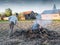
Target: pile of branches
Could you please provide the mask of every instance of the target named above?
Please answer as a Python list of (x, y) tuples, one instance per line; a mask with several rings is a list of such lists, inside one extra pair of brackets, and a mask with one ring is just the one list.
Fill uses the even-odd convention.
[[(45, 28), (38, 29), (33, 31), (33, 32), (32, 29), (28, 29), (28, 30), (17, 30), (12, 34), (11, 38), (13, 38), (13, 39), (8, 40), (4, 45), (7, 44), (7, 45), (16, 45), (17, 44), (23, 43), (25, 41), (26, 42), (27, 40), (31, 40), (32, 39), (32, 40), (38, 39), (38, 42), (37, 41), (35, 45), (39, 44), (39, 45), (46, 44), (49, 45), (49, 44), (53, 44), (48, 42), (49, 40), (53, 40), (54, 39), (55, 40), (55, 39), (59, 39), (60, 38), (60, 35), (56, 32), (55, 31), (50, 31), (47, 29)], [(19, 39), (16, 41), (16, 39), (14, 39), (14, 38), (18, 38), (19, 37)], [(21, 39), (20, 41), (20, 38), (23, 38), (23, 40)], [(40, 41), (39, 39), (41, 39)], [(22, 36), (24, 36), (22, 37)], [(24, 40), (24, 39), (26, 39)], [(22, 40), (22, 41), (21, 40)], [(49, 44), (48, 43), (49, 43)]]
[(39, 38), (48, 39), (52, 40), (53, 39), (58, 39), (59, 36), (60, 38), (60, 36), (57, 32), (53, 31), (49, 31), (49, 30), (45, 28), (40, 28), (42, 29), (39, 29), (32, 31), (32, 29), (24, 30), (17, 31), (17, 30), (13, 33), (13, 37), (15, 34), (16, 37), (24, 35), (25, 38), (36, 39), (34, 38)]

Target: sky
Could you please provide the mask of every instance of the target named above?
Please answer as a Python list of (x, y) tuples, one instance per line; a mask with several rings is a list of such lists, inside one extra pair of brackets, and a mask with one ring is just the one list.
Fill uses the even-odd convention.
[(12, 9), (13, 14), (15, 12), (19, 12), (17, 13), (27, 11), (33, 11), (39, 13), (41, 13), (45, 10), (52, 10), (53, 8), (54, 2), (56, 5), (57, 9), (60, 9), (60, 5), (58, 4), (60, 4), (60, 0), (0, 0), (0, 12), (4, 12), (5, 10), (5, 9), (9, 8)]

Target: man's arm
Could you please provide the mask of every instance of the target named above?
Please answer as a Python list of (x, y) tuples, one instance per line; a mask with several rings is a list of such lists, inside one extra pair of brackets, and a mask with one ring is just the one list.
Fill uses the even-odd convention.
[(18, 20), (16, 16), (15, 25), (18, 21)]

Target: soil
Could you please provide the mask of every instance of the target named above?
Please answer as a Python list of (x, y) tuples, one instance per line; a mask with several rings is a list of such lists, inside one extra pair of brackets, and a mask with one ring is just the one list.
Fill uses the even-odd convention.
[[(10, 29), (9, 29), (9, 26), (8, 26), (9, 24), (8, 23), (0, 23), (0, 45), (60, 45), (60, 33), (59, 30), (60, 30), (60, 22), (56, 23), (55, 22), (51, 24), (47, 25), (47, 28), (44, 28), (42, 29), (44, 31), (37, 33), (36, 34), (30, 31), (32, 29), (30, 28), (33, 23), (30, 22), (30, 24), (28, 25), (27, 28), (24, 28), (24, 29), (18, 27), (15, 27), (14, 31), (11, 37), (9, 37), (9, 31)], [(24, 23), (21, 23), (21, 26), (23, 24), (25, 25), (26, 23), (24, 24)], [(25, 27), (24, 25), (23, 27)], [(29, 26), (29, 28), (28, 27)], [(30, 26), (29, 25), (30, 25)], [(4, 28), (3, 27), (4, 27)], [(28, 29), (27, 28), (28, 28)], [(29, 32), (29, 33), (28, 33)]]

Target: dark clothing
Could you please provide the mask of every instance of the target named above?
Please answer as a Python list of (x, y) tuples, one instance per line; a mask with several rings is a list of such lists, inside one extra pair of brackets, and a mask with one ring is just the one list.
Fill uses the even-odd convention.
[(10, 29), (14, 30), (13, 29), (15, 24), (13, 23), (15, 22), (11, 22), (10, 25)]
[(11, 28), (10, 32), (10, 36), (12, 36), (13, 32), (14, 24), (15, 26), (14, 22), (11, 21), (10, 26), (10, 30)]

